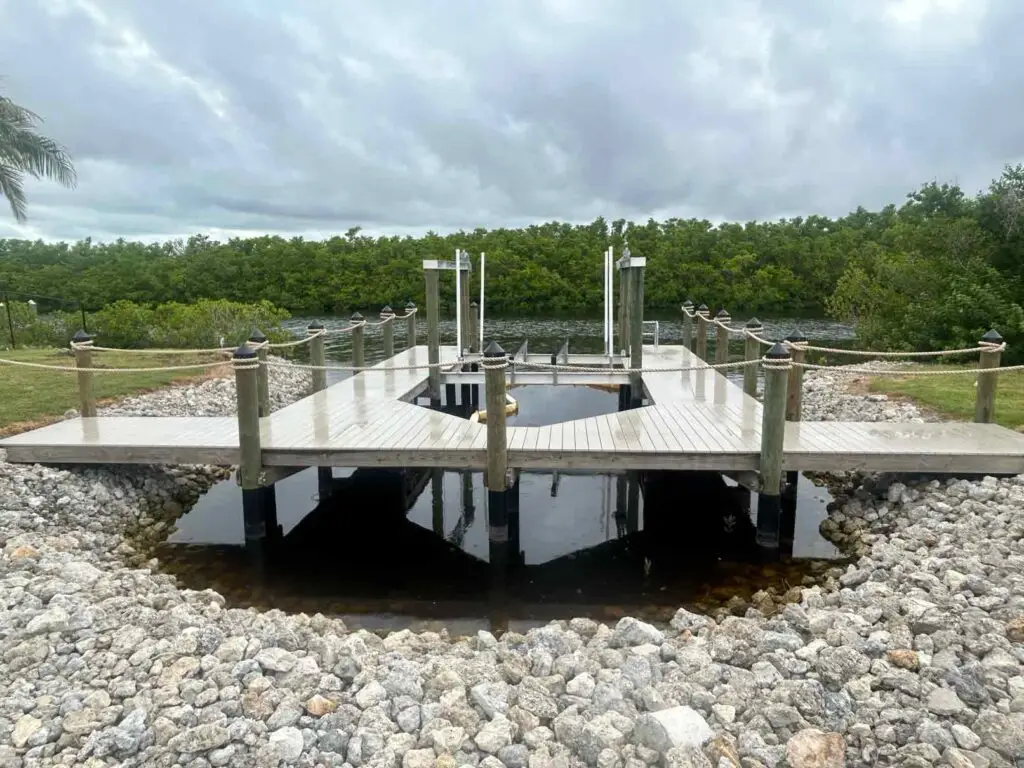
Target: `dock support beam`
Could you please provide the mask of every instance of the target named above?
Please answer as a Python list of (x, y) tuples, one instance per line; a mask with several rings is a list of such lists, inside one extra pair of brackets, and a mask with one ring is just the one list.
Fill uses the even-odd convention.
[(93, 337), (81, 329), (73, 335), (72, 342), (76, 364), (78, 370), (77, 377), (80, 405), (80, 416), (85, 417), (93, 417), (97, 415), (93, 384), (93, 374), (91, 370), (92, 366), (92, 351)]
[[(979, 373), (977, 381), (975, 415), (974, 422), (979, 423), (988, 423), (993, 420), (997, 385), (997, 370), (991, 372)], [(997, 369), (1000, 365), (1003, 337), (993, 329), (983, 335), (980, 343), (984, 348), (980, 355), (979, 369)]]
[(391, 359), (394, 355), (394, 322), (395, 314), (390, 305), (386, 305), (380, 312), (380, 320), (384, 322), (381, 327), (383, 352), (385, 360)]
[(761, 488), (758, 494), (758, 504), (756, 540), (759, 546), (767, 550), (777, 550), (779, 546), (781, 511), (781, 492), (788, 376), (792, 361), (789, 350), (782, 343), (775, 343), (762, 360), (765, 378), (765, 389), (763, 401), (760, 461)]
[(260, 429), (258, 371), (260, 367), (256, 350), (244, 344), (234, 351), (233, 358), (237, 398), (237, 412), (240, 458), (237, 472), (242, 494), (245, 546), (252, 563), (260, 573), (264, 569), (267, 553), (268, 531), (276, 535), (277, 531), (275, 490), (273, 485), (266, 485), (262, 464), (262, 455)]
[[(352, 350), (352, 364), (354, 368), (360, 369), (364, 367), (364, 328), (365, 330), (364, 317), (357, 311), (351, 315), (350, 320), (355, 326), (351, 332)], [(355, 371), (354, 375), (360, 372)]]
[[(625, 265), (629, 274), (630, 302), (629, 312), (630, 328), (630, 367), (634, 369), (643, 368), (643, 358), (644, 276), (646, 259), (642, 257), (632, 257), (627, 249), (624, 258)], [(638, 372), (630, 375), (630, 407), (638, 407), (642, 404), (643, 396), (642, 374)]]
[(485, 374), (485, 409), (487, 413), (487, 466), (486, 483), (488, 495), (489, 557), (495, 590), (503, 594), (509, 561), (509, 493), (505, 407), (506, 397), (506, 381), (505, 372), (507, 361), (504, 350), (492, 340), (483, 352), (483, 366)]
[[(763, 326), (755, 316), (749, 319), (744, 327), (745, 334), (744, 353), (744, 360), (748, 362), (760, 360), (761, 343), (754, 337), (760, 337), (763, 332)], [(756, 397), (757, 387), (758, 368), (756, 364), (750, 364), (744, 367), (743, 380), (743, 390), (749, 397)]]
[(417, 344), (416, 311), (416, 305), (410, 301), (405, 305), (407, 327), (406, 334), (407, 338), (406, 345), (406, 349), (413, 349)]
[[(786, 421), (800, 422), (802, 413), (802, 399), (803, 369), (802, 365), (806, 356), (807, 337), (801, 332), (797, 330), (786, 337), (793, 364), (788, 375), (786, 410)], [(798, 472), (792, 471), (786, 473), (786, 480), (787, 492), (795, 495), (797, 488)]]
[(697, 324), (696, 333), (695, 353), (700, 360), (706, 361), (707, 357), (707, 342), (709, 318), (709, 309), (705, 304), (701, 304), (698, 309), (696, 319)]
[(716, 333), (715, 364), (723, 364), (728, 363), (729, 357), (729, 348), (730, 332), (728, 326), (731, 321), (731, 317), (727, 311), (723, 308), (716, 314)]
[(694, 349), (693, 326), (693, 319), (692, 315), (694, 307), (693, 303), (690, 299), (686, 299), (681, 306), (682, 314), (682, 346), (692, 352)]
[(256, 351), (259, 366), (257, 370), (259, 417), (270, 416), (269, 370), (267, 366), (268, 352), (268, 340), (264, 333), (258, 329), (254, 329), (248, 340), (248, 345)]
[(439, 263), (435, 260), (425, 260), (423, 264), (425, 272), (426, 295), (428, 361), (430, 367), (428, 377), (428, 388), (431, 407), (439, 408), (441, 404), (441, 374), (438, 365), (440, 357), (440, 341), (439, 318), (440, 309), (439, 278)]
[[(325, 390), (327, 386), (327, 372), (325, 366), (325, 349), (324, 326), (318, 321), (314, 321), (307, 326), (307, 333), (310, 338), (310, 364), (315, 367), (312, 371), (312, 389), (314, 393)], [(318, 497), (321, 502), (330, 496), (333, 488), (333, 472), (330, 466), (318, 466), (317, 470), (318, 484)]]

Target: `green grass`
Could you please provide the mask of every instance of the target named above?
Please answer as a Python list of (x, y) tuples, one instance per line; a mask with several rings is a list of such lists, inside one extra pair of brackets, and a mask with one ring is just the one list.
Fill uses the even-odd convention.
[[(976, 376), (968, 374), (945, 376), (897, 376), (871, 377), (868, 384), (870, 391), (909, 398), (943, 416), (953, 419), (971, 421), (974, 416), (976, 389), (975, 384)], [(1024, 375), (1020, 372), (1002, 374), (998, 379), (995, 412), (995, 421), (1003, 426), (1024, 432)], [(954, 366), (941, 366), (953, 370)]]
[[(67, 410), (79, 407), (76, 374), (0, 364), (0, 435), (11, 434), (50, 423), (61, 418)], [(133, 374), (109, 373), (94, 373), (93, 380), (95, 397), (100, 403), (153, 390), (174, 383), (192, 381), (223, 374), (225, 367), (208, 370), (149, 372)], [(140, 368), (191, 364), (216, 360), (214, 355), (165, 355), (97, 352), (93, 354), (93, 367), (127, 367)], [(74, 366), (74, 358), (62, 350), (28, 349), (0, 351), (0, 358), (20, 361), (62, 366)]]

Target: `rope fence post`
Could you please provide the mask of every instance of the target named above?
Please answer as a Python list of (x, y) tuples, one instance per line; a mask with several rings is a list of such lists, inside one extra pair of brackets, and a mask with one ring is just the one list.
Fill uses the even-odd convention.
[(257, 373), (259, 416), (265, 417), (270, 415), (269, 371), (267, 364), (268, 356), (267, 337), (258, 329), (254, 329), (248, 340), (248, 344), (256, 353), (259, 364)]
[(395, 314), (390, 305), (386, 305), (380, 312), (380, 319), (384, 325), (381, 326), (382, 332), (382, 338), (384, 357), (389, 360), (394, 356), (394, 322)]
[(979, 369), (994, 369), (990, 372), (979, 373), (977, 381), (975, 413), (974, 422), (979, 423), (990, 423), (994, 418), (998, 371), (1000, 364), (1003, 338), (996, 330), (991, 329), (980, 339), (980, 345), (984, 348), (980, 353)]
[[(324, 327), (319, 321), (314, 321), (307, 326), (307, 333), (310, 338), (310, 364), (314, 367), (311, 373), (313, 393), (327, 389), (327, 372), (325, 368), (326, 362)], [(333, 469), (328, 466), (317, 466), (318, 486), (318, 496), (321, 501), (329, 497), (333, 489)]]
[(785, 340), (794, 364), (789, 371), (788, 379), (786, 415), (787, 421), (799, 422), (801, 420), (802, 404), (803, 365), (806, 357), (808, 338), (801, 332), (797, 330), (787, 336)]
[[(351, 332), (353, 367), (358, 369), (364, 367), (364, 317), (357, 311), (351, 315), (350, 320), (355, 325)], [(357, 370), (354, 375), (359, 372)]]
[(726, 309), (722, 308), (716, 316), (715, 364), (721, 364), (728, 363), (729, 357), (729, 348), (730, 334), (729, 325), (731, 317)]
[(438, 366), (440, 355), (440, 288), (439, 271), (440, 265), (437, 260), (424, 260), (423, 265), (425, 277), (426, 297), (427, 331), (428, 361), (430, 365), (428, 376), (428, 385), (430, 404), (432, 408), (441, 408), (441, 372)]
[(788, 377), (792, 362), (789, 349), (781, 343), (775, 343), (761, 361), (765, 379), (765, 387), (763, 400), (760, 457), (760, 489), (758, 493), (758, 508), (756, 524), (756, 541), (759, 546), (767, 550), (777, 550), (780, 542), (781, 512), (781, 493)]
[(93, 337), (80, 328), (72, 338), (72, 345), (74, 352), (76, 367), (83, 370), (78, 370), (77, 377), (80, 405), (80, 416), (85, 417), (93, 417), (97, 415), (93, 384), (93, 372), (89, 370), (92, 366), (92, 353)]
[(470, 310), (468, 316), (469, 324), (468, 322), (470, 337), (468, 345), (470, 353), (476, 353), (480, 352), (479, 332), (479, 303), (474, 299), (469, 304)]
[(501, 346), (492, 340), (483, 351), (483, 366), (485, 374), (485, 398), (487, 446), (486, 485), (488, 493), (488, 528), (490, 563), (495, 589), (503, 591), (509, 559), (509, 485), (507, 455), (506, 407), (506, 379), (507, 357)]
[(709, 320), (709, 310), (706, 304), (701, 304), (698, 309), (696, 318), (697, 324), (697, 328), (695, 348), (695, 353), (700, 360), (706, 361), (707, 355), (707, 336)]
[[(744, 327), (745, 334), (744, 355), (744, 360), (748, 362), (759, 360), (761, 348), (760, 342), (755, 338), (762, 334), (763, 326), (757, 318), (753, 317), (748, 320)], [(756, 397), (758, 369), (756, 364), (750, 364), (744, 367), (743, 378), (743, 390), (749, 397)]]
[[(630, 275), (629, 282), (631, 294), (629, 314), (630, 324), (630, 367), (636, 369), (643, 368), (643, 328), (644, 306), (644, 277), (646, 262), (646, 258), (629, 255), (627, 249), (627, 264)], [(643, 400), (643, 387), (642, 374), (637, 372), (630, 375), (630, 408), (639, 407)]]
[(406, 313), (407, 331), (406, 330), (407, 340), (406, 345), (408, 349), (412, 349), (417, 345), (416, 313), (416, 305), (410, 301), (405, 306)]
[(693, 314), (694, 304), (690, 299), (686, 299), (681, 306), (682, 314), (682, 346), (693, 352), (694, 348), (693, 333)]

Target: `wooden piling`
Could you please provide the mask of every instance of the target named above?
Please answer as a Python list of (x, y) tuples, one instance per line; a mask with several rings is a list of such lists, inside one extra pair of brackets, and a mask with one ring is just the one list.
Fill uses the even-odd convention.
[(709, 319), (709, 309), (705, 304), (701, 304), (697, 310), (696, 321), (696, 334), (695, 353), (700, 360), (706, 361), (707, 357), (707, 340)]
[[(310, 351), (310, 365), (314, 367), (311, 373), (313, 393), (327, 389), (327, 372), (325, 368), (326, 362), (324, 330), (323, 324), (318, 321), (314, 321), (307, 326), (307, 333), (310, 337), (309, 345)], [(317, 466), (318, 488), (318, 498), (322, 501), (330, 496), (333, 488), (333, 469), (328, 466)]]
[(630, 313), (630, 308), (633, 292), (630, 282), (630, 270), (625, 266), (628, 262), (628, 258), (624, 256), (619, 261), (618, 266), (620, 278), (619, 330), (619, 350), (623, 355), (628, 355), (630, 350), (630, 330), (631, 326)]
[(379, 320), (383, 321), (382, 330), (382, 339), (383, 353), (386, 360), (391, 359), (394, 355), (394, 322), (395, 314), (390, 305), (386, 305), (381, 311)]
[(462, 270), (460, 282), (460, 294), (462, 338), (463, 349), (459, 350), (460, 358), (466, 351), (472, 351), (473, 346), (471, 333), (472, 323), (470, 316), (471, 312), (470, 303), (470, 291), (471, 261), (468, 254), (462, 253), (455, 268)]
[(792, 360), (794, 364), (790, 369), (788, 376), (786, 417), (787, 421), (800, 421), (802, 409), (802, 394), (803, 368), (800, 364), (805, 361), (807, 340), (803, 333), (798, 330), (786, 337)]
[(788, 376), (792, 361), (788, 347), (776, 342), (764, 357), (762, 363), (765, 379), (765, 387), (763, 400), (760, 460), (760, 490), (758, 494), (758, 504), (756, 540), (759, 546), (768, 550), (777, 550), (779, 545), (781, 509), (781, 492)]
[(693, 316), (694, 304), (690, 299), (686, 299), (681, 306), (682, 314), (682, 346), (688, 349), (692, 352), (694, 348), (693, 327)]
[(416, 305), (410, 301), (405, 305), (407, 327), (406, 332), (407, 340), (406, 345), (408, 349), (414, 348), (417, 344)]
[(269, 369), (267, 365), (269, 351), (267, 346), (268, 340), (264, 333), (258, 329), (254, 329), (248, 340), (248, 345), (256, 351), (259, 364), (257, 371), (259, 413), (260, 417), (270, 416)]
[(468, 348), (471, 353), (478, 353), (480, 350), (480, 344), (479, 335), (480, 329), (479, 306), (476, 300), (470, 301), (469, 324), (469, 332), (470, 336), (469, 341)]
[[(634, 369), (643, 368), (643, 358), (644, 276), (646, 259), (642, 257), (635, 257), (629, 256), (627, 261), (631, 294), (629, 311), (630, 323), (630, 367)], [(642, 403), (643, 395), (642, 373), (636, 372), (630, 375), (630, 399), (632, 407), (637, 407)]]
[(979, 368), (986, 369), (993, 369), (992, 371), (978, 374), (976, 393), (975, 422), (980, 423), (990, 423), (994, 417), (998, 370), (1001, 359), (1001, 350), (1003, 343), (1003, 338), (996, 330), (992, 329), (982, 336), (980, 343), (984, 348), (980, 355)]
[(501, 580), (508, 567), (509, 520), (508, 511), (508, 478), (506, 424), (506, 371), (507, 361), (505, 351), (492, 340), (483, 351), (483, 365), (485, 376), (485, 407), (487, 414), (487, 459), (486, 482), (488, 492), (489, 542), (491, 570), (497, 580)]
[(428, 360), (430, 367), (428, 375), (428, 388), (431, 407), (438, 408), (441, 403), (441, 375), (439, 366), (440, 352), (439, 315), (440, 310), (439, 283), (439, 263), (435, 260), (425, 260), (423, 264), (425, 273), (427, 326)]
[(248, 345), (243, 345), (234, 351), (233, 360), (236, 387), (239, 446), (238, 480), (242, 493), (245, 545), (253, 564), (261, 568), (264, 563), (267, 532), (268, 513), (272, 511), (274, 489), (272, 485), (266, 487), (263, 470), (260, 428), (258, 371), (260, 367), (257, 351)]
[(91, 370), (93, 361), (92, 352), (93, 337), (81, 329), (72, 336), (72, 343), (76, 366), (79, 370), (77, 376), (80, 406), (80, 416), (85, 417), (93, 417), (97, 416), (93, 382), (93, 374)]
[[(351, 332), (352, 348), (352, 364), (354, 368), (360, 369), (364, 367), (364, 317), (357, 311), (351, 315), (350, 320), (355, 326)], [(354, 374), (360, 372), (355, 370)]]
[(728, 312), (723, 308), (716, 314), (716, 333), (715, 364), (723, 364), (728, 362), (729, 358), (729, 348), (730, 332), (728, 328), (731, 318)]
[[(755, 316), (749, 319), (745, 325), (744, 360), (749, 362), (760, 359), (761, 344), (754, 336), (760, 337), (763, 332), (763, 326)], [(754, 363), (744, 367), (743, 380), (743, 391), (751, 397), (756, 397), (757, 387), (758, 366)]]

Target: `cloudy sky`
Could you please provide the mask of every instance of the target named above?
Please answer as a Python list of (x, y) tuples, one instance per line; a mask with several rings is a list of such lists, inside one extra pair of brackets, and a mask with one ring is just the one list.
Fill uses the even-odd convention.
[(72, 150), (81, 181), (74, 191), (32, 183), (28, 224), (22, 228), (0, 207), (0, 236), (161, 238), (196, 233), (282, 232), (324, 237), (356, 225), (372, 232), (415, 232), (594, 218), (696, 216), (717, 220), (844, 213), (860, 204), (878, 208), (928, 180), (957, 181), (974, 193), (1009, 163), (1024, 161), (1024, 47), (1019, 44), (1024, 5), (1020, 0), (355, 0), (0, 0), (0, 89), (45, 118), (44, 131)]

